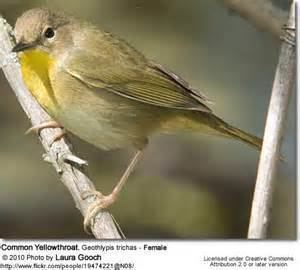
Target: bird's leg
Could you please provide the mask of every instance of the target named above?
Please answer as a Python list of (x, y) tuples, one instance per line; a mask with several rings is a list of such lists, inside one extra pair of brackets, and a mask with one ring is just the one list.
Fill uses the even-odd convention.
[(90, 227), (93, 225), (94, 219), (98, 212), (108, 207), (115, 202), (131, 173), (132, 173), (138, 162), (141, 158), (143, 151), (144, 150), (138, 150), (134, 156), (132, 160), (121, 178), (113, 190), (110, 194), (106, 196), (96, 191), (94, 192), (90, 192), (83, 195), (86, 199), (87, 196), (96, 196), (97, 200), (87, 209), (84, 220), (84, 230), (88, 233), (90, 233)]
[(28, 129), (25, 133), (26, 135), (30, 133), (35, 132), (39, 134), (41, 130), (45, 129), (46, 128), (62, 128), (62, 130), (56, 135), (55, 136), (52, 141), (50, 145), (50, 146), (55, 142), (59, 140), (64, 137), (67, 133), (66, 132), (62, 127), (63, 126), (59, 125), (56, 121), (51, 120), (32, 127)]

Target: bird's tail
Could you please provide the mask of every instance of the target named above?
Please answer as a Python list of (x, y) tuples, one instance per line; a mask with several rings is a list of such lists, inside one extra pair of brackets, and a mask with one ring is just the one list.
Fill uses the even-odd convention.
[(262, 147), (262, 139), (251, 134), (234, 127), (227, 123), (223, 120), (215, 115), (211, 113), (196, 112), (188, 115), (188, 118), (194, 122), (185, 122), (186, 127), (191, 129), (195, 131), (199, 131), (207, 134), (214, 135), (235, 139), (242, 142), (247, 144), (260, 151)]
[[(260, 138), (251, 134), (241, 130), (230, 125), (221, 119), (216, 116), (212, 114), (211, 113), (211, 117), (215, 120), (210, 122), (213, 123), (214, 121), (214, 128), (218, 131), (219, 135), (229, 138), (232, 138), (247, 144), (252, 147), (261, 152), (263, 140)], [(281, 162), (285, 162), (285, 160), (284, 156), (280, 155), (279, 159)]]
[(240, 129), (234, 127), (230, 125), (221, 119), (215, 116), (217, 123), (218, 121), (217, 129), (223, 136), (232, 138), (238, 140), (251, 146), (260, 151), (262, 147), (262, 139), (258, 137), (244, 131)]
[(223, 137), (235, 139), (242, 142), (247, 144), (260, 151), (262, 146), (262, 139), (232, 126), (220, 118), (215, 115), (211, 113), (202, 112), (194, 111), (189, 111), (179, 116), (177, 115), (175, 118), (168, 122), (164, 123), (163, 127), (163, 132), (170, 133), (179, 130), (191, 130), (196, 132), (200, 132), (204, 134), (211, 135), (215, 135)]

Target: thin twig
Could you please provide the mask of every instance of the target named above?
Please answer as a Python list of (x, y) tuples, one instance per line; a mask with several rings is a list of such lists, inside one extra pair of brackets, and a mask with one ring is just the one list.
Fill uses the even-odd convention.
[(248, 238), (253, 239), (259, 239), (266, 238), (268, 225), (270, 222), (271, 217), (272, 195), (275, 183), (275, 177), (279, 156), (280, 158), (280, 148), (283, 135), (285, 121), (287, 116), (287, 112), (289, 100), (294, 85), (296, 72), (295, 33), (295, 5), (295, 1), (293, 1), (288, 22), (283, 39), (283, 43), (281, 49), (273, 86), (266, 124), (262, 149), (258, 170), (253, 202), (248, 234)]
[[(89, 206), (94, 202), (95, 198), (91, 197), (86, 199), (82, 199), (82, 194), (86, 193), (91, 194), (96, 189), (82, 166), (84, 162), (76, 157), (72, 150), (72, 145), (65, 139), (58, 142), (52, 143), (53, 138), (62, 130), (58, 128), (55, 129), (45, 129), (41, 131), (39, 138), (46, 152), (44, 159), (52, 164), (59, 174), (61, 180), (71, 194), (77, 207), (84, 217)], [(19, 64), (12, 62), (3, 66), (3, 71), (8, 81), (23, 109), (34, 126), (46, 122), (50, 120), (50, 118), (34, 99), (24, 85), (21, 75)], [(104, 238), (121, 238), (119, 233), (111, 216), (108, 212), (104, 211), (98, 214), (91, 229), (93, 234), (97, 239)], [(7, 62), (7, 58), (10, 54), (13, 44), (11, 40), (12, 32), (10, 25), (0, 16), (0, 63)]]
[(242, 17), (246, 19), (251, 22), (254, 26), (263, 31), (270, 32), (278, 38), (282, 35), (282, 27), (287, 20), (288, 17), (288, 13), (275, 6), (270, 0), (222, 0), (227, 7), (231, 10), (238, 13)]

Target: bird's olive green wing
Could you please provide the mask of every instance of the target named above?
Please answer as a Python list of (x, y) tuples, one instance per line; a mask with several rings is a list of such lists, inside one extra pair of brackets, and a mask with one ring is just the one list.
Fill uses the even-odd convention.
[(197, 110), (207, 112), (212, 112), (206, 104), (208, 101), (204, 96), (191, 89), (186, 82), (171, 72), (159, 65), (147, 61), (143, 58), (135, 59), (122, 55), (115, 57), (106, 57), (100, 54), (96, 55), (82, 50), (76, 50), (64, 64), (64, 68), (69, 74), (98, 91), (110, 91), (121, 96), (145, 103), (157, 106), (171, 108), (191, 110)]

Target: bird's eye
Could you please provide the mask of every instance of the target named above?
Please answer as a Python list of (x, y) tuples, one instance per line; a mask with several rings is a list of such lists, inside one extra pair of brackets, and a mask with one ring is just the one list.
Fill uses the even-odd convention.
[(55, 35), (55, 31), (51, 28), (50, 27), (46, 29), (44, 33), (44, 36), (49, 39), (53, 38)]

